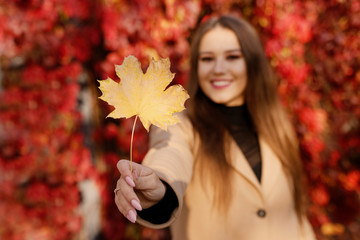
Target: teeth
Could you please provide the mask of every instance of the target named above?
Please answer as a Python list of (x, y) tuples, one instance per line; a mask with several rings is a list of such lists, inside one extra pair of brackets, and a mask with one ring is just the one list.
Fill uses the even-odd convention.
[(229, 84), (229, 81), (214, 81), (211, 83), (215, 86), (222, 87), (220, 86), (225, 86)]

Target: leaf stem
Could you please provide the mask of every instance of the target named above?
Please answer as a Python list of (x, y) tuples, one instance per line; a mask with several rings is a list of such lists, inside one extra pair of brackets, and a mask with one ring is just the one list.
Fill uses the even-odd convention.
[(130, 150), (130, 157), (131, 169), (131, 173), (132, 171), (132, 150), (133, 140), (134, 132), (136, 124), (136, 122), (138, 118), (138, 116), (136, 115), (133, 126), (132, 131), (131, 137)]

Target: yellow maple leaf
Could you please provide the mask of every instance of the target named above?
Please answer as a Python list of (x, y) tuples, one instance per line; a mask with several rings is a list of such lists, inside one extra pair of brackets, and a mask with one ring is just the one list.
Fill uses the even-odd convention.
[(179, 120), (176, 116), (172, 116), (175, 112), (180, 112), (185, 109), (184, 103), (189, 96), (184, 88), (180, 85), (174, 85), (166, 88), (171, 82), (175, 74), (170, 72), (170, 62), (168, 58), (156, 61), (152, 59), (145, 75), (141, 69), (141, 65), (136, 57), (130, 55), (124, 59), (122, 65), (115, 65), (116, 74), (120, 79), (119, 84), (110, 78), (98, 81), (100, 84), (99, 89), (103, 92), (100, 98), (116, 108), (106, 117), (119, 118), (129, 118), (135, 115), (138, 116), (146, 130), (148, 131), (151, 123), (167, 131), (167, 126), (177, 123)]
[(136, 57), (130, 55), (124, 59), (122, 65), (115, 65), (115, 71), (120, 80), (119, 84), (110, 78), (99, 81), (100, 85), (99, 88), (103, 94), (99, 98), (105, 101), (116, 108), (106, 117), (119, 118), (129, 118), (135, 115), (135, 120), (133, 126), (131, 137), (130, 152), (130, 162), (132, 162), (132, 146), (135, 126), (138, 116), (146, 130), (149, 131), (150, 125), (153, 124), (167, 131), (167, 126), (177, 123), (179, 119), (172, 115), (185, 109), (184, 103), (189, 97), (185, 89), (180, 85), (168, 86), (171, 82), (175, 74), (170, 72), (170, 62), (168, 58), (157, 61), (152, 59), (145, 75), (141, 69), (141, 65)]

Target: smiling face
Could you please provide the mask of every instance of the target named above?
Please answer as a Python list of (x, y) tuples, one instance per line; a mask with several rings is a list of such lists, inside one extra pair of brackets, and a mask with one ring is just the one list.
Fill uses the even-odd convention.
[(227, 106), (238, 106), (244, 104), (244, 92), (247, 82), (246, 63), (242, 53), (240, 44), (235, 33), (231, 30), (220, 26), (216, 26), (205, 34), (200, 41), (198, 64), (198, 76), (199, 84), (205, 95), (214, 102), (219, 104), (223, 104)]

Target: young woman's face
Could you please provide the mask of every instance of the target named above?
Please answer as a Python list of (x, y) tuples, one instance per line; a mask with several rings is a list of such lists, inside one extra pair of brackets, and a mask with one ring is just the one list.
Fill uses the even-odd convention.
[(200, 41), (198, 65), (198, 74), (199, 84), (205, 95), (214, 102), (219, 104), (223, 104), (227, 106), (238, 106), (244, 104), (244, 92), (247, 82), (246, 63), (241, 51), (241, 47), (235, 34), (232, 30), (223, 27), (217, 26), (205, 34)]

